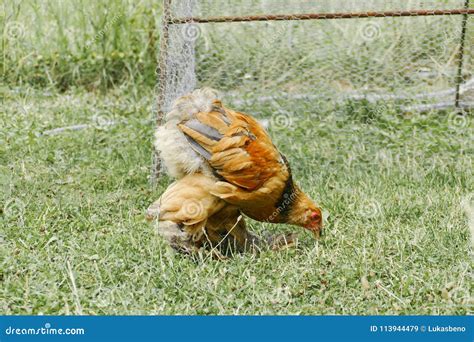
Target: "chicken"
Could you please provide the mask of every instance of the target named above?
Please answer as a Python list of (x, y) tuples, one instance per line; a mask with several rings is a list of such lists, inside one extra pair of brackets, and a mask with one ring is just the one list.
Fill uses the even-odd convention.
[(322, 217), (321, 210), (294, 182), (288, 161), (276, 148), (268, 134), (257, 120), (248, 115), (225, 107), (217, 98), (216, 92), (208, 88), (202, 88), (177, 100), (173, 108), (165, 117), (165, 124), (159, 127), (156, 133), (155, 145), (170, 175), (177, 179), (148, 210), (148, 218), (156, 218), (160, 221), (173, 222), (198, 248), (206, 240), (212, 244), (218, 244), (231, 237), (233, 243), (244, 249), (250, 245), (260, 243), (257, 239), (247, 231), (242, 214), (258, 221), (276, 223), (286, 223), (303, 227), (319, 237), (322, 227)]
[(188, 252), (201, 247), (208, 243), (212, 246), (221, 246), (224, 250), (231, 247), (235, 250), (240, 251), (250, 250), (262, 242), (247, 231), (243, 217), (238, 207), (229, 204), (210, 193), (216, 180), (199, 173), (186, 176), (170, 185), (160, 198), (149, 207), (147, 214), (149, 220), (159, 216), (161, 226), (158, 226), (159, 231), (171, 244), (175, 248), (181, 251)]

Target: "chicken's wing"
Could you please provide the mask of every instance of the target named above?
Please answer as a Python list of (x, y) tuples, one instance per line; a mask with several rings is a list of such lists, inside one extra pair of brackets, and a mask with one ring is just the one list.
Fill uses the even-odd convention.
[[(211, 191), (215, 195), (229, 203), (238, 206), (246, 215), (261, 221), (271, 221), (276, 209), (275, 205), (269, 205), (269, 203), (277, 204), (287, 184), (292, 185), (291, 174), (284, 158), (272, 143), (270, 137), (256, 120), (249, 116), (226, 108), (218, 101), (214, 101), (212, 111), (205, 113), (197, 113), (195, 117), (178, 125), (196, 152), (206, 159), (221, 182), (217, 182)], [(289, 194), (294, 189), (288, 189)]]

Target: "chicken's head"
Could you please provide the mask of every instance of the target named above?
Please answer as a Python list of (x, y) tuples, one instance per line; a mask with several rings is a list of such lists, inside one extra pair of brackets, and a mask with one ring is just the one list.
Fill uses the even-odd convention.
[(322, 214), (321, 209), (315, 206), (312, 208), (308, 208), (305, 216), (304, 223), (303, 227), (311, 231), (315, 237), (315, 238), (319, 238), (321, 236), (322, 230)]
[(312, 232), (315, 238), (319, 238), (321, 235), (323, 223), (323, 218), (321, 209), (305, 194), (303, 192), (299, 191), (297, 196), (293, 204), (288, 217), (288, 223), (300, 226)]

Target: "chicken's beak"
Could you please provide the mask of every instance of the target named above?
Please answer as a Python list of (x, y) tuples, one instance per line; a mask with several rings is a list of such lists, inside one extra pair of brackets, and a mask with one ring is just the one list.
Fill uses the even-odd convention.
[(321, 235), (321, 230), (319, 229), (314, 229), (316, 230), (312, 230), (314, 238), (317, 240), (319, 240), (322, 234)]

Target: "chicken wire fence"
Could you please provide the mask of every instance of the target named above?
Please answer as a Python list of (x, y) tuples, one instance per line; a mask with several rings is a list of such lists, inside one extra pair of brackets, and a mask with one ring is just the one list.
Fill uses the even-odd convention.
[[(281, 111), (285, 101), (294, 99), (311, 101), (314, 111), (328, 110), (346, 101), (359, 101), (362, 105), (380, 101), (393, 104), (402, 111), (422, 111), (456, 107), (460, 110), (474, 106), (474, 24), (470, 17), (474, 12), (469, 0), (408, 1), (386, 0), (368, 0), (364, 1), (332, 0), (307, 1), (301, 0), (278, 1), (270, 0), (164, 0), (164, 8), (158, 71), (158, 123), (176, 98), (202, 86), (212, 87), (220, 91), (226, 103), (236, 106), (240, 109), (251, 108), (258, 102)], [(298, 115), (283, 108), (288, 115)]]

